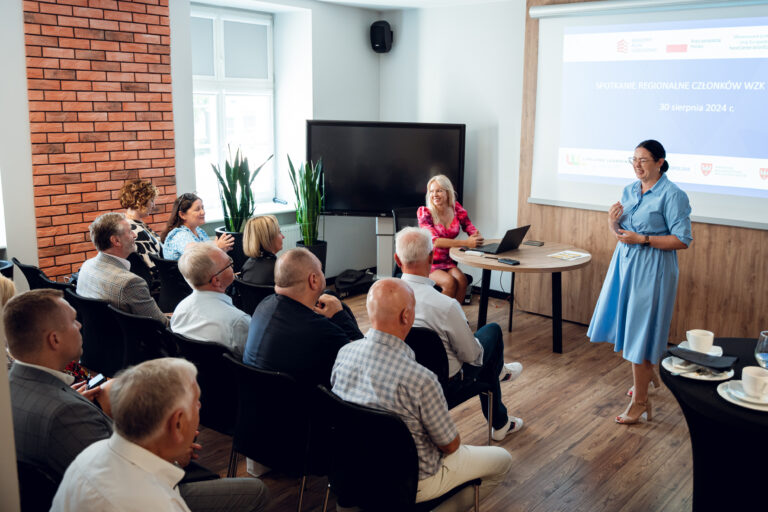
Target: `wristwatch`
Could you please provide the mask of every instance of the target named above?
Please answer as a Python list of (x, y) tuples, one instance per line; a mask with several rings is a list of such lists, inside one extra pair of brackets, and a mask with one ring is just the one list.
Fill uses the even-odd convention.
[(645, 238), (643, 242), (642, 243), (643, 246), (646, 247), (650, 246), (650, 240), (649, 235), (645, 235)]

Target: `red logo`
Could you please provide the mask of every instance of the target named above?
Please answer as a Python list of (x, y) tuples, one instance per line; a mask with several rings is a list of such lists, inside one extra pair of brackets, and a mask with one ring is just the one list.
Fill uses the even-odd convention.
[(620, 53), (627, 53), (628, 51), (628, 43), (627, 41), (622, 39), (617, 42), (616, 50)]
[(709, 163), (702, 163), (701, 166), (701, 171), (704, 176), (706, 176), (710, 174), (712, 170), (713, 166), (713, 164)]
[(761, 179), (765, 180), (768, 179), (768, 168), (760, 168), (759, 172)]

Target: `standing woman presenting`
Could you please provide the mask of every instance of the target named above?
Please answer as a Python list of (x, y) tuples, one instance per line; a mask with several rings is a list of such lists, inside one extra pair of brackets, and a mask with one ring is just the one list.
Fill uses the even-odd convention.
[[(450, 247), (464, 247), (475, 248), (483, 245), (483, 239), (480, 233), (470, 220), (465, 209), (456, 201), (454, 189), (449, 179), (443, 175), (438, 175), (431, 178), (427, 184), (426, 207), (419, 207), (417, 214), (419, 227), (428, 229), (432, 234), (432, 238), (434, 249), (433, 262), (429, 277), (442, 288), (442, 293), (448, 296), (453, 297), (461, 304), (464, 300), (468, 283), (465, 275), (458, 268), (455, 262), (449, 256)], [(470, 236), (466, 239), (456, 240), (462, 229)]]
[(687, 195), (667, 178), (665, 173), (669, 167), (663, 146), (655, 140), (647, 140), (638, 144), (630, 161), (638, 180), (624, 188), (621, 201), (609, 207), (608, 223), (610, 231), (618, 241), (587, 334), (592, 342), (614, 343), (616, 352), (622, 351), (624, 358), (632, 363), (633, 379), (632, 400), (624, 413), (616, 417), (616, 422), (626, 424), (637, 423), (644, 412), (651, 420), (652, 412), (648, 392), (649, 384), (653, 379), (655, 386), (659, 385), (654, 369), (666, 349), (677, 288), (678, 275), (677, 250), (687, 249), (692, 240), (690, 216), (691, 209)]

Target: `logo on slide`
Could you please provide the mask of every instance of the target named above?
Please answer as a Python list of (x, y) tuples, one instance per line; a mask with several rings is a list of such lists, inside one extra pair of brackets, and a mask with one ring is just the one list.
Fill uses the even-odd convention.
[(708, 176), (711, 172), (713, 168), (713, 164), (709, 163), (702, 163), (701, 166), (701, 171), (704, 176)]
[(768, 179), (768, 168), (760, 168), (759, 172), (761, 179), (766, 180)]
[(628, 43), (626, 40), (622, 39), (617, 42), (616, 50), (620, 53), (628, 53)]

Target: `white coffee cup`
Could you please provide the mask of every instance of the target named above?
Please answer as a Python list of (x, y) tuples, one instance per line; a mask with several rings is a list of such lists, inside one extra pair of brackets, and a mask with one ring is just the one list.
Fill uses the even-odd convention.
[(714, 333), (706, 330), (698, 329), (687, 330), (686, 336), (691, 350), (703, 353), (707, 353), (712, 349), (714, 338)]
[(768, 369), (765, 369), (758, 366), (749, 366), (742, 369), (742, 386), (747, 394), (755, 398), (768, 398)]

